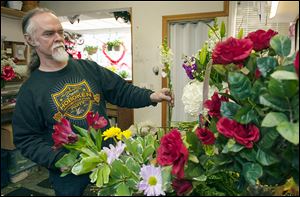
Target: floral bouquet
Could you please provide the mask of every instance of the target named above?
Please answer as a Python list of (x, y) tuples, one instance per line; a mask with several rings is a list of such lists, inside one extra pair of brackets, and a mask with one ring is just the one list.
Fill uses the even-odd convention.
[[(62, 117), (61, 121), (54, 125), (54, 132), (52, 136), (54, 143), (53, 149), (58, 149), (63, 146), (70, 151), (54, 164), (59, 168), (65, 170), (60, 176), (64, 176), (70, 173), (77, 175), (88, 174), (92, 183), (99, 189), (98, 195), (103, 195), (107, 196), (116, 195), (129, 196), (134, 194), (139, 195), (143, 194), (153, 196), (164, 195), (168, 185), (170, 177), (170, 167), (161, 168), (157, 165), (154, 157), (158, 144), (157, 135), (149, 134), (143, 137), (138, 136), (134, 138), (131, 135), (131, 131), (127, 130), (123, 131), (117, 127), (112, 127), (101, 133), (101, 129), (107, 125), (107, 121), (104, 117), (100, 117), (98, 113), (89, 112), (86, 119), (89, 126), (88, 130), (82, 128), (75, 125), (72, 125), (77, 132), (73, 132), (70, 122), (66, 119)], [(106, 140), (110, 138), (114, 140), (115, 144), (110, 144), (109, 147), (102, 147), (102, 139)]]
[(10, 81), (16, 77), (17, 75), (14, 70), (13, 67), (17, 61), (17, 59), (15, 58), (10, 58), (5, 55), (4, 51), (1, 50), (1, 87), (2, 89), (5, 85), (5, 82), (8, 81)]
[[(223, 41), (225, 34), (225, 28), (223, 24), (220, 29), (215, 25), (209, 31), (220, 40), (216, 43), (210, 36), (210, 41), (205, 43), (199, 54), (192, 63), (185, 61), (183, 66), (189, 78), (204, 81), (202, 98), (204, 110), (200, 114), (198, 123), (192, 130), (201, 141), (201, 147), (204, 151), (196, 156), (201, 159), (201, 164), (210, 165), (204, 174), (209, 175), (221, 172), (231, 172), (237, 175), (236, 189), (242, 189), (261, 185), (276, 186), (291, 182), (295, 185), (299, 185), (299, 62), (299, 52), (291, 52), (291, 40), (286, 36), (280, 35), (272, 30), (258, 30), (243, 37), (241, 30), (237, 38), (231, 37)], [(209, 99), (206, 99), (208, 95), (208, 88), (218, 88)], [(208, 50), (209, 43), (215, 44), (212, 51)]]

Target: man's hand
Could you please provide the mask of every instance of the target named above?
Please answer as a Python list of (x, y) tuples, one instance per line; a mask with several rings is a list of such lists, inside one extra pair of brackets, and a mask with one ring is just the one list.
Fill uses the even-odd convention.
[(174, 96), (170, 91), (168, 88), (163, 88), (159, 91), (155, 92), (150, 95), (150, 98), (152, 102), (157, 102), (168, 101), (170, 104), (172, 108), (174, 105)]

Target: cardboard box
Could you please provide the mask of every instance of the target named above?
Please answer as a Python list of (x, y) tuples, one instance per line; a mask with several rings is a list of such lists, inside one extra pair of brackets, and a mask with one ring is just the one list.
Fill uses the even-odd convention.
[(12, 127), (11, 123), (6, 123), (8, 124), (2, 124), (1, 127), (1, 149), (10, 150), (12, 150), (16, 149), (15, 145), (13, 143), (13, 134)]

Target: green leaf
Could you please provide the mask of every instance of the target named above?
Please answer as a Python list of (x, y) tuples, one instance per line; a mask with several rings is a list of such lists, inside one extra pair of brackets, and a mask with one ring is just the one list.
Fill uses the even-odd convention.
[(295, 55), (296, 55), (294, 52), (293, 54), (288, 56), (289, 57), (284, 58), (283, 64), (281, 65), (285, 66), (283, 67), (290, 66), (294, 67)]
[(264, 127), (274, 127), (278, 125), (280, 123), (284, 121), (288, 121), (288, 119), (285, 114), (278, 112), (271, 112), (267, 114), (263, 120), (261, 126)]
[(97, 182), (96, 181), (98, 177), (98, 173), (99, 167), (94, 170), (93, 171), (89, 176), (90, 180), (91, 178), (91, 183)]
[(123, 182), (119, 184), (116, 191), (116, 196), (130, 196), (132, 195), (132, 191), (131, 193), (127, 185)]
[(166, 191), (171, 187), (171, 184), (172, 180), (171, 182), (172, 175), (171, 177), (172, 166), (166, 166), (162, 167), (162, 176), (163, 190)]
[(131, 157), (129, 157), (125, 162), (126, 165), (129, 170), (130, 171), (136, 173), (134, 174), (138, 174), (140, 170), (140, 165)]
[(155, 150), (153, 145), (148, 145), (144, 150), (142, 156), (143, 160), (145, 161), (153, 154)]
[(291, 48), (291, 41), (288, 36), (281, 35), (277, 35), (271, 38), (270, 42), (271, 49), (272, 47), (278, 55), (283, 56), (288, 56), (290, 54)]
[(275, 79), (271, 78), (271, 79), (268, 84), (268, 89), (270, 94), (281, 98), (290, 98), (294, 96), (298, 91), (299, 90), (299, 86), (298, 81), (294, 80), (289, 80), (279, 81)]
[(112, 164), (111, 165), (111, 176), (116, 179), (124, 178), (125, 177), (129, 177), (131, 175), (129, 170), (127, 166), (125, 166), (125, 165), (122, 161), (118, 160), (114, 160)]
[(224, 21), (222, 21), (220, 30), (220, 34), (221, 38), (224, 38), (226, 33), (226, 30)]
[(240, 151), (245, 147), (241, 145), (236, 143), (233, 144), (232, 141), (234, 140), (230, 139), (224, 147), (222, 151), (222, 153), (235, 152), (235, 153)]
[(239, 109), (235, 115), (234, 118), (236, 121), (242, 124), (247, 124), (255, 120), (256, 118), (257, 120), (257, 114), (255, 110), (253, 110), (251, 106), (246, 106), (244, 107)]
[(279, 124), (276, 129), (280, 134), (281, 136), (290, 142), (296, 145), (300, 144), (299, 143), (299, 122), (295, 123), (292, 123), (285, 121)]
[(246, 99), (246, 98), (251, 96), (251, 83), (249, 79), (247, 77), (240, 73), (234, 72), (229, 72), (228, 77), (229, 88), (230, 90), (231, 95), (235, 97), (240, 100)]
[(298, 77), (296, 73), (294, 72), (287, 71), (283, 70), (278, 70), (271, 74), (271, 77), (278, 80), (298, 80)]
[(270, 153), (269, 152), (267, 153), (260, 149), (258, 149), (256, 157), (257, 161), (264, 166), (269, 166), (275, 163), (277, 163), (280, 161), (277, 158)]
[(207, 180), (207, 176), (203, 175), (197, 177), (193, 177), (193, 180), (201, 182), (205, 182)]
[(265, 77), (274, 70), (277, 65), (277, 60), (276, 62), (275, 58), (271, 57), (264, 57), (260, 58), (257, 58), (257, 66), (262, 75), (263, 76)]
[(111, 171), (109, 166), (107, 164), (103, 164), (102, 171), (103, 183), (106, 184), (109, 182), (109, 176)]
[(245, 178), (245, 179), (249, 184), (254, 185), (255, 185), (257, 180), (263, 175), (263, 171), (262, 167), (258, 164), (257, 163), (253, 163), (247, 162), (249, 163), (244, 163), (243, 168), (243, 169), (242, 173)]
[(224, 65), (218, 64), (213, 64), (213, 68), (220, 74), (224, 76), (225, 76), (226, 72), (226, 68), (225, 70)]
[(273, 97), (269, 94), (264, 94), (259, 96), (259, 103), (265, 106), (270, 107), (273, 109), (280, 111), (289, 111), (288, 106), (286, 105), (282, 105), (282, 99), (280, 99)]
[(199, 161), (197, 157), (193, 154), (189, 154), (188, 159), (191, 161), (195, 163), (199, 163)]
[(256, 161), (256, 151), (253, 149), (242, 149), (244, 150), (240, 151), (240, 155), (243, 159), (244, 158), (249, 161), (254, 162)]
[(221, 115), (230, 119), (234, 119), (234, 117), (238, 111), (239, 110), (241, 109), (241, 106), (235, 103), (231, 102), (221, 102), (221, 107), (220, 109)]
[(261, 135), (261, 139), (258, 144), (261, 149), (264, 150), (270, 149), (276, 141), (276, 140), (279, 135), (279, 133), (274, 129), (276, 128), (262, 128), (260, 129)]
[(238, 39), (242, 39), (243, 37), (243, 28), (241, 28), (238, 33), (237, 39), (238, 37)]
[(73, 125), (76, 130), (82, 135), (80, 136), (87, 137), (88, 137), (88, 131), (86, 129), (79, 127), (75, 125)]
[(73, 166), (72, 170), (71, 170), (73, 174), (78, 175), (84, 174), (89, 172), (95, 168), (101, 160), (96, 156), (92, 157), (89, 157), (81, 159), (81, 161)]
[(77, 158), (79, 154), (79, 152), (75, 150), (73, 150), (63, 156), (62, 158), (55, 163), (55, 166), (58, 168), (67, 167), (71, 167), (77, 162)]
[(205, 44), (202, 48), (199, 55), (200, 64), (203, 65), (204, 65), (205, 61), (206, 61), (207, 53), (208, 53), (207, 50), (207, 45)]

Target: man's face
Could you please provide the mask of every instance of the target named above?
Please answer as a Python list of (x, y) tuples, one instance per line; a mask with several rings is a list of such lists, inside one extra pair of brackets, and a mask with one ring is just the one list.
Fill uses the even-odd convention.
[(34, 44), (36, 48), (35, 48), (41, 59), (42, 58), (53, 59), (57, 61), (64, 61), (68, 58), (68, 54), (65, 52), (64, 45), (64, 34), (63, 29), (60, 22), (56, 16), (50, 13), (43, 13), (36, 15), (31, 19), (34, 24), (34, 32), (32, 36), (32, 39)]

